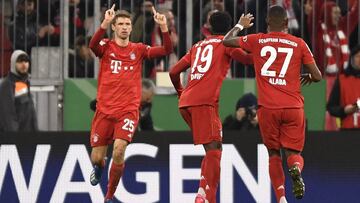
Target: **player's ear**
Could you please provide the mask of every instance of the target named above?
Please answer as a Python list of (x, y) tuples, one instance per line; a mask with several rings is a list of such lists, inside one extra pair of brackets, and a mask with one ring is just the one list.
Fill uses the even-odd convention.
[(288, 19), (287, 17), (284, 21), (284, 26), (287, 27), (288, 25)]
[(111, 27), (113, 32), (115, 32), (115, 26), (112, 22)]

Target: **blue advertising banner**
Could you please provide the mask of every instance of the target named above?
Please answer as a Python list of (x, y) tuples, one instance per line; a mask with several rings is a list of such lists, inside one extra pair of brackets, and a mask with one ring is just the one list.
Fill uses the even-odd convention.
[[(0, 202), (13, 203), (17, 202), (26, 203), (85, 203), (90, 202), (99, 203), (103, 202), (111, 159), (110, 155), (106, 167), (106, 171), (103, 175), (101, 184), (97, 186), (90, 186), (89, 178), (92, 167), (90, 159), (89, 133), (51, 132), (49, 133), (23, 134), (14, 133), (0, 134)], [(126, 166), (124, 175), (115, 194), (116, 202), (133, 203), (157, 202), (164, 203), (176, 203), (193, 202), (197, 189), (200, 176), (200, 164), (204, 151), (201, 146), (193, 146), (190, 132), (158, 132), (146, 133), (142, 132), (137, 134), (133, 143), (129, 145), (126, 154)], [(307, 136), (304, 152), (305, 164), (303, 175), (306, 186), (306, 194), (301, 202), (359, 202), (357, 194), (360, 190), (360, 161), (356, 144), (360, 142), (359, 132), (310, 132)], [(267, 152), (257, 132), (224, 132), (224, 139), (220, 187), (218, 191), (218, 203), (249, 203), (253, 202), (270, 203), (276, 203), (272, 190), (268, 172), (268, 157)], [(291, 195), (291, 182), (287, 174), (286, 187), (288, 202), (294, 202), (295, 198)]]

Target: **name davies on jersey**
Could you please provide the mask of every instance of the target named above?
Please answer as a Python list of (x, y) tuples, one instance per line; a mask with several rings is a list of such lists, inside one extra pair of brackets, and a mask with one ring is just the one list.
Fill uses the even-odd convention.
[(195, 74), (191, 74), (191, 80), (200, 80), (204, 74), (200, 73), (193, 73)]
[(269, 83), (273, 85), (281, 85), (286, 86), (286, 80), (282, 78), (269, 78)]

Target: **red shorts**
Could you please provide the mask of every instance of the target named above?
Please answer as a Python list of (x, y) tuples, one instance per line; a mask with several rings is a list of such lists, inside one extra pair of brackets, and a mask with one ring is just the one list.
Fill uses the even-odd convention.
[(181, 108), (179, 110), (183, 118), (191, 129), (193, 136), (193, 141), (195, 145), (200, 144), (205, 144), (209, 143), (213, 141), (217, 141), (222, 142), (222, 126), (221, 121), (218, 114), (218, 109), (212, 106), (208, 105), (202, 105), (200, 106), (192, 106)]
[(304, 110), (303, 108), (283, 109), (270, 109), (263, 107), (259, 107), (257, 112), (259, 123), (260, 130), (262, 138), (264, 143), (268, 149), (273, 149), (278, 150), (281, 148), (285, 148), (294, 150), (298, 151), (302, 151), (304, 146), (305, 136), (305, 121)]
[(99, 111), (96, 111), (94, 117), (92, 121), (90, 141), (92, 147), (109, 145), (116, 139), (121, 139), (131, 142), (138, 123), (139, 115), (139, 111), (134, 111), (124, 112), (114, 115), (110, 115), (104, 114)]

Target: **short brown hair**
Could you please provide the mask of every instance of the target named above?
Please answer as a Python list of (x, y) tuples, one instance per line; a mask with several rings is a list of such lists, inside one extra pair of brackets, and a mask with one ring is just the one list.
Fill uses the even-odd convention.
[(117, 12), (116, 13), (112, 21), (112, 24), (115, 24), (117, 19), (118, 18), (122, 17), (123, 18), (129, 18), (131, 21), (131, 15), (128, 11), (124, 10), (121, 10)]

